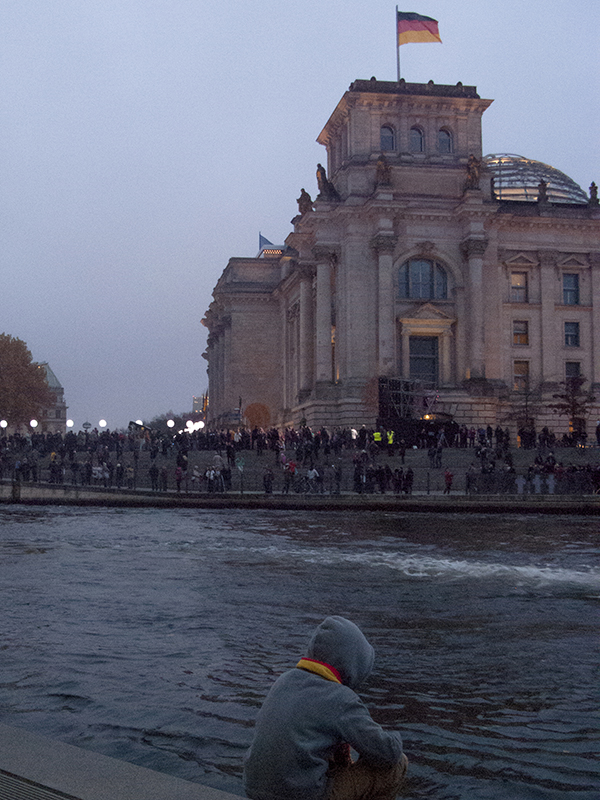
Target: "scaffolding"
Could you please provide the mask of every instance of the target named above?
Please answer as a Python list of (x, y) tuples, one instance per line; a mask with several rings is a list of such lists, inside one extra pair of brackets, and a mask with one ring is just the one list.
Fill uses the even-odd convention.
[(436, 403), (439, 398), (437, 391), (425, 382), (417, 380), (405, 380), (397, 378), (379, 377), (379, 420), (388, 424), (401, 420), (420, 419), (426, 414), (433, 413)]

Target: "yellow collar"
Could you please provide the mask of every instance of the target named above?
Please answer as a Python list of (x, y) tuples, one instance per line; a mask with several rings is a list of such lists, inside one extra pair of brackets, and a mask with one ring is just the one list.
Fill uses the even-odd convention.
[(341, 675), (335, 668), (328, 664), (309, 658), (303, 658), (297, 663), (297, 668), (303, 669), (314, 673), (328, 680), (342, 684)]

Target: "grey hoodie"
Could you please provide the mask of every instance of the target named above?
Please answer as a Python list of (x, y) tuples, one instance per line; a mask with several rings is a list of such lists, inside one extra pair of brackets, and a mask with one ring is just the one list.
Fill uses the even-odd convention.
[(373, 721), (366, 707), (353, 690), (369, 676), (374, 662), (374, 651), (358, 627), (342, 617), (331, 616), (318, 626), (310, 641), (307, 654), (308, 658), (330, 665), (340, 673), (342, 684), (329, 680), (317, 674), (298, 668), (287, 671), (277, 679), (268, 694), (257, 718), (254, 739), (245, 759), (244, 778), (247, 795), (254, 800), (321, 800), (326, 796), (329, 759), (338, 744), (347, 743), (363, 758), (374, 765), (391, 766), (401, 760), (402, 742), (399, 733), (385, 731)]

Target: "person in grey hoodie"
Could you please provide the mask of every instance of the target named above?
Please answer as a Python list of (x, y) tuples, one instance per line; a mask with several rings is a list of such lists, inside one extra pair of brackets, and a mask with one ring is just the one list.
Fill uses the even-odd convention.
[[(253, 741), (245, 758), (244, 779), (246, 793), (251, 800), (390, 800), (397, 796), (408, 764), (399, 733), (386, 731), (372, 719), (367, 708), (354, 690), (372, 673), (374, 650), (355, 623), (339, 616), (329, 616), (317, 627), (310, 641), (307, 654), (294, 668), (281, 675), (272, 686), (258, 715)], [(350, 747), (358, 753), (359, 759), (352, 763)]]

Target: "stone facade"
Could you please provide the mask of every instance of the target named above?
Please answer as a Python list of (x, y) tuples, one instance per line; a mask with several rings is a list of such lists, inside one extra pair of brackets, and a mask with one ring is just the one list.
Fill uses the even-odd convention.
[(49, 433), (55, 433), (66, 434), (67, 412), (68, 408), (65, 401), (64, 394), (64, 389), (55, 374), (50, 367), (48, 363), (41, 363), (39, 368), (44, 370), (48, 385), (51, 390), (54, 401), (52, 405), (42, 409), (41, 416), (39, 423), (38, 432)]
[[(506, 200), (482, 156), (481, 119), (491, 101), (480, 98), (474, 87), (355, 80), (338, 104), (317, 140), (327, 149), (327, 171), (318, 169), (319, 194), (311, 207), (304, 197), (284, 247), (252, 259), (231, 258), (213, 293), (214, 299), (203, 321), (208, 328), (209, 425), (231, 424), (241, 416), (249, 425), (282, 425), (373, 426), (394, 416), (427, 412), (468, 425), (507, 424), (517, 428), (525, 397), (531, 394), (536, 424), (566, 430), (569, 424), (544, 406), (564, 378), (583, 374), (600, 396), (600, 210), (594, 198), (582, 203), (581, 193), (556, 198), (542, 186), (536, 200)], [(386, 391), (393, 402), (381, 403)]]

